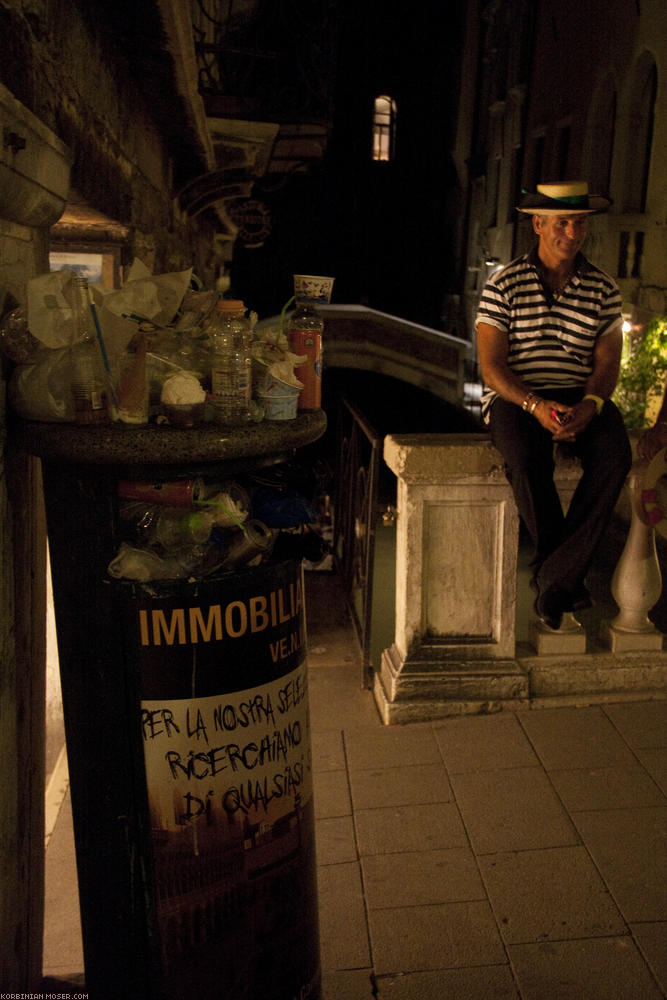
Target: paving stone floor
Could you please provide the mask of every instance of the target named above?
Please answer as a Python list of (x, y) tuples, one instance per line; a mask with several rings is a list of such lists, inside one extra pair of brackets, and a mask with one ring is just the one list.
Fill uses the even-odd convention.
[[(648, 1000), (667, 996), (667, 701), (622, 702), (584, 708), (554, 708), (389, 727), (382, 726), (370, 693), (362, 688), (357, 648), (333, 574), (307, 574), (310, 689), (315, 792), (323, 1000)], [(64, 793), (47, 849), (47, 924), (45, 936), (45, 984), (75, 987), (84, 983), (69, 799)]]

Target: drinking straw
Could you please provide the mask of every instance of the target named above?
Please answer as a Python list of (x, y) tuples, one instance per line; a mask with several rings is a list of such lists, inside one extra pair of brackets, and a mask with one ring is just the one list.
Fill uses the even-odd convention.
[(170, 328), (166, 326), (155, 322), (155, 320), (147, 318), (132, 312), (133, 313), (120, 313), (121, 318), (139, 324), (148, 323), (156, 329), (162, 330)]
[(180, 371), (184, 371), (183, 367), (176, 363), (172, 362), (166, 358), (153, 352), (147, 351), (147, 357), (174, 368)]
[(283, 332), (284, 322), (286, 312), (289, 307), (295, 300), (295, 296), (292, 296), (284, 305), (280, 315), (280, 321), (279, 332), (281, 333)]
[(109, 388), (111, 392), (114, 404), (117, 411), (119, 406), (107, 353), (103, 337), (96, 310), (95, 304), (91, 302), (90, 307), (99, 345), (108, 379)]

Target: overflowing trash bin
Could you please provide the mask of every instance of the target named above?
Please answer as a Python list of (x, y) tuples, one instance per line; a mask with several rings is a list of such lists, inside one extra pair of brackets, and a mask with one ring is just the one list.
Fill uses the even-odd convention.
[[(317, 1000), (321, 995), (303, 564), (314, 543), (306, 522), (314, 515), (307, 499), (282, 488), (271, 490), (271, 474), (254, 475), (252, 470), (277, 468), (270, 453), (227, 462), (210, 460), (217, 438), (203, 432), (194, 447), (191, 430), (171, 432), (171, 465), (151, 465), (145, 450), (136, 466), (116, 461), (146, 443), (146, 430), (127, 430), (112, 438), (104, 428), (56, 428), (46, 423), (19, 423), (18, 441), (42, 461), (77, 861), (86, 982), (92, 1000), (168, 1000), (230, 998), (237, 1000)], [(317, 439), (326, 420), (306, 415), (283, 432), (290, 440)], [(261, 451), (276, 447), (245, 436), (240, 450)]]
[(0, 352), (11, 367), (8, 390), (18, 447), (41, 457), (74, 826), (86, 980), (92, 1000), (214, 1000), (304, 1000), (320, 996), (312, 777), (302, 561), (322, 559), (321, 538), (308, 527), (317, 515), (307, 500), (255, 474), (284, 462), (324, 433), (327, 419), (319, 406), (300, 411), (298, 368), (308, 359), (289, 350), (286, 303), (278, 325), (262, 325), (242, 301), (203, 287), (190, 268), (159, 276), (135, 259), (120, 290), (105, 288), (68, 269), (36, 276), (28, 283), (27, 298), (0, 323)]

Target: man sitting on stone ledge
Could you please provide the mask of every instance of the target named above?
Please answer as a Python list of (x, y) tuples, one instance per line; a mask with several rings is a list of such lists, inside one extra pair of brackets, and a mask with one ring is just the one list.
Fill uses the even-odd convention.
[[(610, 519), (633, 458), (621, 415), (610, 399), (618, 379), (622, 342), (621, 298), (615, 282), (586, 259), (580, 251), (586, 235), (588, 215), (609, 208), (609, 199), (591, 196), (582, 181), (538, 185), (536, 194), (524, 196), (518, 211), (531, 214), (538, 246), (492, 274), (483, 290), (476, 319), (478, 351), (485, 388), (482, 398), (482, 412), (493, 442), (504, 458), (505, 470), (521, 516), (534, 543), (531, 585), (536, 593), (535, 613), (547, 628), (559, 629), (564, 614), (592, 606), (584, 581), (595, 550)], [(583, 473), (565, 516), (554, 481), (554, 444), (565, 445), (581, 462)]]

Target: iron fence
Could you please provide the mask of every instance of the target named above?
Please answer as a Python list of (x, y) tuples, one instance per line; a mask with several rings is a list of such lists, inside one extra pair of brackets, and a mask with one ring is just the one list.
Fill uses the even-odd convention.
[(373, 669), (370, 656), (375, 530), (378, 509), (379, 477), (382, 437), (372, 426), (364, 414), (344, 396), (339, 403), (337, 433), (337, 473), (334, 506), (334, 527), (333, 548), (336, 567), (343, 580), (347, 603), (360, 647), (362, 662), (362, 686), (371, 687)]

